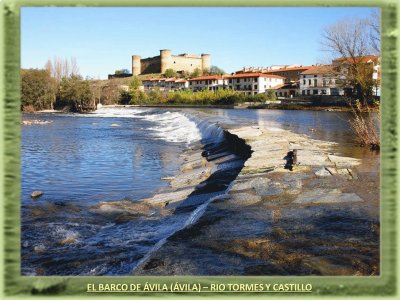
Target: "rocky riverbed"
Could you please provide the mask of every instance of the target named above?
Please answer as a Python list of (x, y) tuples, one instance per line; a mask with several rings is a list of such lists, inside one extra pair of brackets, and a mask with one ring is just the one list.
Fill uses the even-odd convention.
[[(171, 236), (133, 271), (133, 275), (379, 275), (379, 173), (366, 171), (359, 159), (342, 156), (334, 152), (334, 143), (315, 140), (303, 135), (272, 127), (247, 126), (228, 130), (231, 134), (240, 138), (250, 146), (253, 153), (225, 193), (216, 195), (206, 208), (205, 212), (196, 222)], [(196, 151), (187, 155), (182, 174), (171, 181), (171, 191), (146, 200), (145, 204), (175, 211), (200, 204), (194, 196), (211, 195), (213, 179), (218, 182), (215, 165), (218, 155), (206, 160)], [(228, 156), (219, 151), (224, 163), (230, 160)], [(208, 181), (208, 190), (200, 189), (203, 183)], [(292, 157), (293, 149), (297, 154), (296, 158)], [(193, 194), (194, 185), (199, 192)]]

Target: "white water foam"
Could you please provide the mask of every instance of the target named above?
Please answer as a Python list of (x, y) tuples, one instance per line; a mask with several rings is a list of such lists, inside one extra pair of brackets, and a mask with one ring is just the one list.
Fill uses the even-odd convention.
[(172, 142), (180, 143), (184, 142), (188, 144), (201, 140), (201, 134), (195, 122), (190, 120), (187, 116), (179, 112), (170, 112), (168, 111), (161, 114), (142, 115), (143, 119), (154, 122), (156, 126), (149, 128), (155, 132), (155, 136), (162, 139)]
[(146, 110), (150, 113), (145, 115), (146, 109), (118, 108), (107, 108), (103, 107), (86, 116), (93, 117), (102, 117), (125, 118), (137, 118), (152, 122), (155, 125), (146, 129), (153, 131), (152, 134), (156, 137), (170, 142), (181, 143), (185, 143), (189, 144), (193, 142), (200, 141), (202, 136), (195, 122), (190, 119), (182, 113), (178, 112), (170, 112), (170, 111), (159, 113), (150, 110)]

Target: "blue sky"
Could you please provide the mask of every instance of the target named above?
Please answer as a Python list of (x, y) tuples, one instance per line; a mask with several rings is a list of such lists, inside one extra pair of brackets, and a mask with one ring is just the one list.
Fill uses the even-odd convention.
[(126, 68), (131, 70), (131, 55), (138, 54), (144, 58), (159, 55), (159, 49), (171, 49), (173, 54), (188, 53), (198, 54), (203, 53), (211, 53), (211, 64), (216, 65), (228, 72), (233, 72), (245, 66), (265, 67), (274, 64), (298, 64), (307, 65), (327, 62), (328, 56), (322, 51), (321, 34), (323, 28), (345, 18), (368, 17), (373, 9), (368, 7), (350, 8), (195, 8), (140, 8), (130, 7), (112, 8), (52, 7), (24, 7), (21, 12), (21, 64), (23, 68), (42, 68), (47, 60), (56, 56), (64, 58), (76, 57), (81, 75), (103, 79), (117, 69)]

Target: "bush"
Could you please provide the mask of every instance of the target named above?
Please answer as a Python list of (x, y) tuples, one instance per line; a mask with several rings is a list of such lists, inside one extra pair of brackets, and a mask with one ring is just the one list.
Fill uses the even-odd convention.
[(21, 70), (21, 108), (25, 111), (39, 110), (51, 108), (53, 103), (55, 99), (55, 83), (49, 72), (45, 70), (39, 69), (31, 69), (27, 70)]
[(56, 103), (57, 107), (62, 107), (69, 106), (73, 112), (83, 112), (95, 109), (94, 108), (94, 105), (92, 92), (88, 81), (83, 79), (79, 76), (74, 75), (69, 78), (64, 78), (61, 80), (59, 96)]
[[(376, 123), (376, 115), (374, 115), (368, 105), (366, 105), (367, 112), (363, 112), (362, 106), (359, 101), (356, 101), (356, 104), (351, 106), (354, 117), (350, 122), (351, 127), (356, 134), (358, 140), (362, 146), (368, 146), (374, 150), (378, 150), (380, 147), (380, 137), (378, 127)], [(379, 119), (379, 112), (378, 117)]]

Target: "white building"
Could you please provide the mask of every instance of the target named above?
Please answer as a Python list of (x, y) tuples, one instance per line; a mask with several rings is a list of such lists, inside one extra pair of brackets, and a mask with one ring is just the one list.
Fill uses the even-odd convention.
[(344, 95), (344, 90), (337, 86), (337, 82), (338, 76), (334, 70), (334, 66), (328, 65), (323, 65), (319, 66), (314, 66), (300, 74), (300, 94), (304, 96), (311, 95)]
[(208, 90), (212, 90), (225, 89), (227, 86), (227, 81), (224, 76), (216, 75), (210, 75), (206, 76), (202, 76), (194, 78), (188, 80), (189, 82), (189, 88), (193, 91)]
[(285, 78), (280, 76), (260, 73), (242, 73), (224, 77), (227, 79), (228, 88), (237, 91), (241, 91), (247, 95), (253, 95), (267, 92), (267, 91), (283, 85)]
[(162, 91), (173, 91), (177, 90), (186, 89), (190, 86), (188, 81), (184, 79), (168, 78), (149, 78), (151, 79), (146, 79), (142, 80), (143, 87), (145, 91), (155, 90), (153, 89), (157, 88)]

